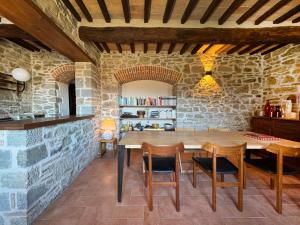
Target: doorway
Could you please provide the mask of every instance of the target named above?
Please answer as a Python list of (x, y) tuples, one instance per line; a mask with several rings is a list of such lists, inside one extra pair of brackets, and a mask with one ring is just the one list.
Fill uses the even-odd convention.
[(69, 85), (68, 91), (69, 93), (69, 109), (70, 115), (76, 115), (76, 95), (75, 82), (71, 82)]

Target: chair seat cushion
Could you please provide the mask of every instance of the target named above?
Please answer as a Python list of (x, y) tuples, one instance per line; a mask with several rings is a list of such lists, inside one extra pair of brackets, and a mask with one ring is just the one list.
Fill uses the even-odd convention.
[[(228, 158), (222, 157), (218, 157), (217, 160), (217, 173), (222, 174), (234, 174), (238, 173), (238, 168), (227, 159)], [(205, 170), (210, 173), (212, 173), (212, 169), (213, 159), (211, 158), (205, 158), (197, 157), (193, 157), (193, 160), (197, 163)]]
[[(175, 157), (164, 157), (152, 156), (152, 171), (155, 172), (175, 172), (175, 168), (176, 162)], [(143, 161), (144, 159), (146, 169), (147, 171), (149, 170), (148, 159), (148, 155), (144, 155), (146, 156), (143, 156)]]
[[(277, 172), (277, 159), (275, 158), (270, 158), (252, 159), (246, 158), (245, 161), (246, 163), (258, 168), (264, 171), (272, 174), (276, 174)], [(283, 164), (283, 174), (287, 175), (292, 174), (298, 174), (300, 173), (300, 169), (298, 168), (293, 168), (287, 165)]]

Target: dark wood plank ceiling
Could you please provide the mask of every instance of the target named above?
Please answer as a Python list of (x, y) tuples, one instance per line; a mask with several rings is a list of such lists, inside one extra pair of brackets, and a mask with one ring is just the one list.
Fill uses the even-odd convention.
[[(138, 19), (143, 18), (145, 23), (151, 22), (151, 16), (152, 16), (155, 21), (159, 15), (163, 23), (168, 23), (171, 19), (179, 22), (183, 24), (198, 17), (198, 21), (203, 24), (210, 20), (215, 21), (220, 25), (221, 25), (229, 21), (235, 20), (236, 24), (240, 24), (249, 21), (255, 25), (259, 24), (266, 20), (272, 20), (275, 24), (284, 22), (290, 19), (290, 21), (295, 20), (295, 23), (300, 22), (291, 17), (298, 15), (300, 10), (299, 0), (234, 0), (230, 1), (226, 0), (213, 0), (209, 1), (191, 0), (166, 0), (162, 1), (154, 0), (135, 0), (131, 1), (127, 0), (98, 0), (63, 0), (64, 3), (78, 21), (81, 20), (80, 13), (88, 22), (93, 22), (93, 19), (99, 19), (98, 13), (102, 13), (102, 17), (107, 23), (111, 23), (111, 19), (120, 19), (119, 4), (121, 7), (122, 15), (126, 23), (130, 23), (132, 15), (136, 15)], [(151, 15), (152, 8), (155, 8), (153, 14)], [(133, 13), (130, 12), (132, 8)]]
[[(295, 28), (284, 26), (276, 26), (276, 24), (286, 23), (290, 26), (293, 24), (298, 26), (300, 21), (300, 7), (299, 0), (212, 0), (208, 1), (196, 0), (120, 0), (64, 0), (63, 2), (79, 22), (82, 17), (85, 25), (89, 24), (85, 21), (91, 21), (100, 20), (100, 24), (107, 23), (113, 24), (104, 31), (93, 33), (92, 28), (88, 32), (95, 37), (86, 37), (82, 29), (87, 29), (81, 27), (79, 31), (82, 41), (92, 41), (101, 44), (102, 51), (116, 50), (120, 53), (126, 51), (136, 52), (141, 43), (141, 51), (147, 52), (152, 51), (159, 53), (166, 50), (169, 54), (174, 52), (195, 54), (200, 51), (205, 53), (211, 51), (218, 44), (224, 44), (224, 46), (217, 51), (220, 53), (257, 54), (288, 43), (299, 43), (299, 34), (296, 38), (299, 27)], [(220, 25), (218, 31), (210, 33), (208, 30), (195, 34), (192, 28), (185, 30), (186, 36), (181, 34), (175, 33), (167, 28), (162, 32), (158, 33), (139, 31), (133, 29), (144, 28), (143, 24), (149, 24), (145, 27), (152, 27), (158, 20), (162, 24), (167, 24), (172, 23), (172, 27), (178, 28), (182, 24), (189, 26), (197, 22), (203, 27), (206, 23), (215, 26)], [(231, 30), (232, 33), (222, 30), (222, 26), (226, 25), (230, 27), (245, 28), (245, 27), (254, 29), (264, 23), (273, 24), (274, 28), (268, 28), (254, 32), (247, 30)], [(129, 29), (119, 32), (117, 25), (122, 18), (125, 23), (131, 24), (133, 19), (136, 28)], [(95, 21), (93, 27), (99, 27)], [(92, 15), (90, 19), (88, 15)]]

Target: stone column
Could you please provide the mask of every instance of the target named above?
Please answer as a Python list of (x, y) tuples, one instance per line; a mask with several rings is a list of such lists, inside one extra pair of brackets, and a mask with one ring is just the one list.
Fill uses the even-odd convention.
[(76, 95), (77, 115), (90, 114), (99, 114), (100, 110), (100, 90), (101, 86), (100, 81), (100, 75), (97, 68), (94, 64), (86, 62), (75, 62), (75, 79)]

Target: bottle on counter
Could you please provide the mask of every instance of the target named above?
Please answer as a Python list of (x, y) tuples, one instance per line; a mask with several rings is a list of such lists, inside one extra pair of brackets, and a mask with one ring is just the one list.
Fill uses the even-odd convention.
[(282, 116), (281, 111), (281, 105), (280, 107), (279, 105), (275, 107), (274, 117), (279, 118), (283, 117)]

